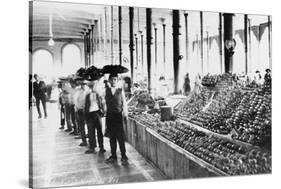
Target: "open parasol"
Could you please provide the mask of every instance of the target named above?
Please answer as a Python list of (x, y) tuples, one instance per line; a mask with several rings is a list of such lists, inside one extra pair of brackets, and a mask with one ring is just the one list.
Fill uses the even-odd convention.
[(103, 73), (108, 73), (110, 74), (115, 73), (119, 74), (117, 73), (125, 73), (129, 71), (126, 67), (119, 65), (107, 65), (103, 67), (102, 70)]
[(97, 80), (101, 78), (102, 76), (103, 78), (103, 74), (102, 70), (94, 66), (92, 66), (88, 68), (85, 73), (84, 76), (85, 79), (91, 81)]

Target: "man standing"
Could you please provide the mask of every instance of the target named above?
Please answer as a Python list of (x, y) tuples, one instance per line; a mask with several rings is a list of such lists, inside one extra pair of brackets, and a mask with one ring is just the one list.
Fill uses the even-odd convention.
[(36, 73), (34, 76), (35, 82), (33, 84), (33, 94), (36, 100), (36, 105), (39, 116), (38, 119), (42, 118), (42, 115), (40, 109), (40, 101), (42, 102), (45, 118), (47, 118), (46, 103), (46, 86), (44, 82), (40, 80), (38, 75)]
[(105, 107), (102, 98), (98, 93), (96, 89), (94, 81), (90, 82), (92, 83), (89, 83), (90, 90), (89, 94), (87, 94), (85, 101), (85, 115), (87, 123), (88, 128), (89, 142), (89, 148), (91, 148), (84, 153), (95, 153), (96, 141), (95, 129), (96, 131), (97, 129), (97, 134), (98, 142), (100, 150), (100, 153), (104, 153), (105, 151), (103, 144), (103, 137), (102, 128), (101, 117), (104, 112)]
[(65, 106), (64, 91), (64, 83), (63, 81), (59, 81), (58, 83), (59, 93), (59, 102), (60, 118), (60, 123), (61, 127), (58, 129), (64, 129), (65, 121)]
[(69, 90), (70, 100), (69, 109), (70, 107), (70, 116), (72, 124), (73, 131), (69, 134), (76, 136), (78, 136), (78, 130), (75, 117), (76, 117), (75, 114), (75, 94), (77, 90), (76, 87), (76, 83), (74, 79), (70, 79), (70, 84), (71, 86)]
[(80, 83), (81, 87), (81, 88), (78, 89), (75, 96), (75, 107), (78, 129), (79, 132), (81, 136), (82, 142), (80, 145), (81, 146), (86, 146), (87, 144), (85, 130), (85, 116), (84, 112), (85, 106), (85, 98), (87, 93), (86, 86), (86, 82), (82, 80), (83, 81), (77, 81)]
[(105, 90), (106, 90), (105, 94), (106, 106), (106, 120), (109, 137), (110, 138), (111, 156), (107, 159), (106, 160), (107, 163), (115, 162), (117, 159), (116, 151), (117, 147), (117, 142), (118, 140), (120, 150), (121, 152), (121, 159), (122, 163), (126, 163), (128, 159), (126, 155), (125, 142), (125, 136), (123, 126), (123, 116), (126, 117), (127, 115), (127, 108), (124, 91), (120, 88), (117, 87), (118, 76), (119, 75), (115, 73), (109, 75), (109, 81), (110, 85), (107, 86)]

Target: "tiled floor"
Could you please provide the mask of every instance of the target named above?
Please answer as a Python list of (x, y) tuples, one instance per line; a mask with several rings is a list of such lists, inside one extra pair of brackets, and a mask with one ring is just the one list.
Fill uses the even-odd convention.
[(104, 160), (110, 155), (109, 140), (105, 137), (105, 147), (107, 151), (105, 154), (85, 154), (86, 149), (88, 148), (79, 146), (81, 140), (76, 139), (71, 135), (59, 129), (59, 116), (57, 104), (53, 103), (54, 104), (47, 104), (49, 116), (47, 119), (37, 119), (37, 114), (35, 106), (32, 113), (33, 117), (32, 123), (33, 157), (33, 187), (38, 188), (68, 186), (88, 185), (99, 184), (107, 184), (131, 182), (137, 182), (163, 180), (166, 177), (157, 169), (151, 165), (133, 148), (126, 142), (127, 155), (129, 159), (128, 165), (122, 165), (119, 158), (118, 163), (110, 164), (104, 163)]

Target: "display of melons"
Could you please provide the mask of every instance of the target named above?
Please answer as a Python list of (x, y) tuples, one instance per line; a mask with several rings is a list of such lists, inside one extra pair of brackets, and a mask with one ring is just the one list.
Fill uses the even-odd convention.
[(263, 151), (259, 149), (250, 149), (247, 147), (240, 145), (228, 140), (219, 138), (213, 135), (207, 135), (203, 132), (198, 130), (187, 124), (176, 122), (159, 122), (156, 128), (158, 133), (169, 140), (203, 160), (224, 172), (231, 175), (255, 174), (266, 173), (271, 173), (271, 153)]
[(220, 91), (215, 94), (210, 105), (208, 106), (206, 110), (203, 110), (196, 114), (190, 121), (191, 122), (201, 126), (211, 131), (221, 134), (228, 134), (231, 130), (232, 129), (225, 124), (226, 119), (230, 117), (235, 110), (241, 100), (241, 94), (240, 90), (234, 89), (225, 89), (227, 90)]
[(213, 93), (214, 92), (207, 89), (203, 88), (199, 94), (193, 92), (190, 95), (187, 99), (181, 103), (175, 108), (174, 112), (176, 116), (177, 117), (183, 120), (187, 120), (187, 121), (191, 119), (191, 117), (202, 110), (204, 106), (208, 105), (207, 104), (210, 100), (212, 96)]
[(268, 91), (263, 88), (258, 89), (251, 92), (246, 92), (236, 110), (232, 115), (226, 122), (229, 126), (235, 130), (235, 134), (233, 134), (232, 138), (255, 145), (262, 145), (266, 143), (270, 142), (271, 136), (271, 96)]

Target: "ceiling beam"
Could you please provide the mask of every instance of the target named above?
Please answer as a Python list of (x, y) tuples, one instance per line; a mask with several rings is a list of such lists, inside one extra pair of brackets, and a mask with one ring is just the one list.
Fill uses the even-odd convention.
[[(67, 19), (59, 18), (61, 17), (53, 17), (53, 22), (65, 22), (79, 24), (85, 24), (87, 25), (93, 23), (93, 19), (83, 18), (71, 17), (67, 17)], [(31, 16), (30, 21), (32, 18), (33, 22), (40, 22), (45, 21), (49, 22), (49, 16), (37, 16), (33, 15), (35, 16)]]
[[(55, 18), (60, 19), (68, 21), (70, 19), (82, 19), (93, 20), (98, 18), (102, 15), (100, 14), (92, 14), (87, 12), (81, 11), (70, 11), (66, 12), (65, 10), (59, 10), (61, 11), (53, 12), (53, 18)], [(32, 16), (33, 18), (38, 17), (45, 17), (49, 18), (49, 11), (46, 12), (42, 11), (33, 11), (33, 15)]]
[[(57, 36), (53, 37), (54, 40), (58, 39), (62, 39), (66, 38), (70, 39), (68, 38), (77, 39), (82, 39), (82, 38), (81, 36), (73, 35), (66, 35), (62, 36)], [(34, 35), (30, 37), (33, 39), (43, 39), (48, 40), (50, 39), (49, 35)]]
[[(81, 36), (85, 33), (83, 32), (75, 32), (64, 30), (66, 31), (53, 31), (53, 36), (59, 36), (70, 35), (74, 35)], [(49, 31), (43, 31), (39, 32), (34, 32), (31, 34), (29, 35), (41, 35), (39, 36), (43, 35), (43, 36), (45, 35), (50, 36), (49, 33)]]
[[(53, 32), (60, 31), (67, 31), (78, 32), (82, 32), (86, 31), (86, 28), (80, 28), (68, 26), (64, 25), (65, 26), (54, 25), (52, 26)], [(44, 31), (49, 31), (49, 26), (45, 25), (40, 25), (42, 26), (33, 26), (32, 31), (34, 32), (39, 31), (37, 32)]]

